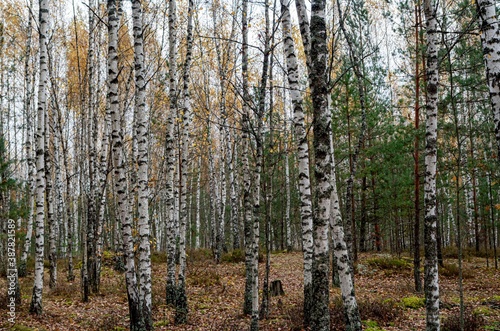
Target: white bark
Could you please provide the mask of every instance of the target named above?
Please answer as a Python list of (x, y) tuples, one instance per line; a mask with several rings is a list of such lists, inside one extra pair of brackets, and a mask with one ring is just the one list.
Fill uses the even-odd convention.
[(126, 171), (126, 163), (123, 138), (124, 134), (122, 124), (118, 96), (118, 70), (117, 66), (118, 34), (118, 26), (119, 22), (115, 0), (108, 0), (108, 93), (112, 130), (111, 134), (114, 172), (114, 183), (117, 201), (117, 216), (121, 223), (121, 229), (123, 241), (123, 252), (125, 259), (125, 274), (130, 316), (130, 330), (137, 330), (143, 328), (143, 323), (138, 290), (134, 256), (134, 246), (132, 234), (132, 222), (130, 211), (127, 186)]
[(360, 316), (355, 294), (354, 282), (350, 259), (347, 244), (344, 238), (344, 232), (338, 194), (336, 185), (334, 152), (333, 143), (333, 135), (330, 133), (330, 149), (332, 170), (331, 181), (332, 189), (331, 196), (330, 225), (332, 233), (333, 245), (333, 250), (337, 267), (342, 297), (346, 319), (346, 330), (351, 331), (362, 329)]
[[(33, 231), (34, 198), (35, 172), (36, 171), (33, 158), (33, 122), (31, 107), (31, 79), (29, 71), (29, 61), (31, 57), (32, 25), (32, 15), (28, 14), (28, 18), (27, 33), (24, 70), (25, 88), (24, 113), (26, 121), (26, 158), (27, 162), (28, 214), (26, 234), (25, 241), (22, 252), (18, 272), (20, 277), (26, 276), (26, 265), (28, 253), (31, 246), (32, 235)], [(28, 9), (33, 10), (32, 0), (30, 0)]]
[(50, 151), (49, 141), (50, 131), (50, 117), (47, 111), (45, 113), (46, 143), (45, 148), (45, 177), (46, 183), (45, 188), (46, 210), (49, 227), (49, 286), (52, 290), (57, 284), (57, 246), (58, 222), (54, 215), (53, 182), (52, 174), (53, 162)]
[(329, 301), (329, 247), (328, 233), (330, 213), (330, 202), (331, 186), (330, 182), (331, 172), (330, 138), (331, 126), (331, 115), (328, 105), (326, 79), (327, 81), (326, 68), (328, 53), (326, 41), (325, 0), (314, 0), (311, 4), (311, 19), (310, 23), (311, 39), (310, 55), (311, 63), (309, 77), (312, 100), (314, 135), (315, 167), (315, 176), (316, 182), (313, 221), (313, 228), (314, 250), (312, 270), (313, 275), (312, 288), (314, 300), (313, 307), (311, 311), (311, 326), (313, 330), (326, 331), (330, 329)]
[[(302, 247), (304, 258), (304, 324), (308, 326), (313, 301), (312, 292), (312, 271), (313, 249), (313, 240), (312, 225), (313, 221), (312, 208), (311, 189), (309, 169), (309, 147), (307, 139), (307, 134), (305, 126), (305, 114), (303, 108), (303, 99), (299, 82), (299, 75), (297, 58), (291, 30), (291, 23), (288, 0), (281, 0), (282, 24), (286, 62), (290, 92), (290, 96), (293, 108), (293, 115), (294, 133), (297, 141), (298, 177), (299, 195), (301, 203), (300, 206), (300, 211), (302, 227)], [(303, 35), (303, 40), (304, 44), (308, 43), (309, 33), (309, 25), (304, 22), (301, 25), (301, 31), (306, 31)], [(299, 5), (300, 1), (296, 1), (297, 7), (299, 12)]]
[(426, 331), (440, 331), (439, 306), (439, 289), (437, 255), (437, 242), (436, 238), (437, 228), (436, 197), (436, 175), (437, 153), (437, 130), (438, 96), (439, 73), (438, 72), (438, 45), (440, 36), (438, 30), (438, 24), (436, 16), (437, 1), (429, 0), (424, 0), (424, 9), (426, 21), (427, 43), (427, 71), (426, 75), (427, 85), (426, 126), (425, 177), (424, 190), (425, 212), (424, 235), (425, 250), (424, 279), (424, 288), (426, 300)]
[(135, 110), (137, 115), (136, 122), (137, 152), (137, 164), (138, 170), (137, 177), (138, 205), (139, 257), (138, 276), (139, 274), (139, 297), (146, 330), (153, 330), (152, 309), (152, 293), (150, 236), (149, 215), (149, 188), (148, 184), (149, 156), (149, 111), (146, 107), (146, 87), (144, 61), (143, 32), (143, 18), (141, 4), (140, 0), (132, 0), (133, 22), (134, 48), (135, 80)]
[(484, 59), (486, 66), (486, 73), (490, 95), (490, 99), (494, 117), (495, 132), (497, 143), (497, 159), (500, 160), (500, 23), (497, 17), (496, 8), (498, 2), (494, 0), (477, 0), (479, 22), (481, 26), (481, 40), (483, 49)]
[(200, 248), (200, 214), (201, 208), (200, 204), (201, 186), (201, 156), (199, 156), (198, 161), (198, 172), (197, 177), (196, 206), (196, 210), (195, 231), (195, 248), (198, 249)]
[(38, 92), (37, 115), (36, 152), (36, 169), (37, 173), (36, 184), (36, 227), (35, 260), (35, 274), (32, 298), (30, 309), (30, 313), (38, 315), (42, 314), (43, 267), (44, 243), (45, 198), (44, 194), (45, 188), (45, 162), (44, 158), (45, 144), (45, 114), (47, 110), (47, 103), (48, 64), (47, 41), (48, 23), (49, 13), (48, 0), (39, 0), (39, 68), (40, 74)]
[(177, 50), (177, 13), (176, 0), (169, 0), (169, 12), (168, 16), (169, 26), (169, 111), (167, 122), (166, 149), (167, 169), (166, 200), (168, 212), (167, 227), (167, 267), (166, 304), (175, 304), (175, 256), (176, 252), (175, 239), (176, 228), (175, 223), (175, 209), (174, 186), (175, 162), (175, 148), (174, 144), (175, 134), (175, 121), (177, 114), (177, 66), (176, 62)]
[(180, 215), (179, 238), (179, 260), (178, 289), (175, 320), (177, 324), (186, 323), (188, 311), (186, 289), (186, 228), (188, 216), (187, 205), (187, 179), (190, 165), (189, 158), (190, 135), (191, 123), (191, 108), (189, 91), (190, 73), (190, 69), (192, 57), (193, 37), (192, 31), (193, 29), (193, 16), (194, 4), (193, 0), (189, 0), (187, 30), (187, 36), (186, 40), (187, 44), (186, 57), (184, 65), (183, 86), (182, 129), (181, 161), (180, 198)]

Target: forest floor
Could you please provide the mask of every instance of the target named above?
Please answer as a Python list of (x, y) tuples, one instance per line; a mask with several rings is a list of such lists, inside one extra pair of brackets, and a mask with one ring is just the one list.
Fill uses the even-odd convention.
[[(189, 324), (177, 326), (173, 324), (174, 310), (164, 304), (166, 269), (164, 257), (156, 255), (153, 260), (153, 297), (155, 330), (236, 330), (248, 330), (249, 318), (242, 314), (242, 307), (245, 277), (244, 262), (224, 262), (218, 265), (209, 258), (207, 252), (199, 251), (189, 254), (187, 285), (189, 312)], [(16, 324), (13, 328), (7, 321), (6, 299), (0, 294), (0, 330), (88, 330), (111, 331), (128, 330), (128, 309), (124, 275), (113, 270), (111, 263), (104, 263), (101, 279), (101, 293), (92, 295), (88, 303), (82, 303), (79, 278), (69, 284), (65, 279), (65, 269), (62, 262), (59, 271), (59, 285), (54, 289), (44, 288), (43, 305), (44, 312), (39, 318), (28, 314), (33, 280), (32, 276), (21, 279), (22, 305), (16, 309)], [(360, 255), (355, 278), (357, 299), (359, 303), (365, 330), (377, 331), (386, 330), (425, 330), (425, 310), (422, 296), (414, 292), (413, 274), (409, 257), (398, 259), (388, 255), (371, 253)], [(261, 330), (301, 330), (302, 311), (302, 256), (300, 252), (271, 254), (271, 280), (282, 280), (285, 295), (271, 298), (269, 318), (260, 321)], [(478, 323), (484, 325), (476, 330), (500, 330), (500, 271), (491, 266), (486, 268), (486, 258), (465, 258), (464, 265), (464, 300), (467, 307), (467, 324)], [(443, 321), (449, 325), (458, 323), (459, 297), (456, 259), (446, 259), (445, 268), (440, 269), (441, 312)], [(330, 288), (332, 330), (343, 330), (340, 289)], [(262, 289), (263, 272), (266, 264), (260, 263), (261, 274), (259, 280)], [(4, 277), (0, 281), (0, 290), (5, 293), (6, 281)], [(46, 267), (45, 281), (49, 279)], [(74, 273), (79, 276), (79, 268)]]

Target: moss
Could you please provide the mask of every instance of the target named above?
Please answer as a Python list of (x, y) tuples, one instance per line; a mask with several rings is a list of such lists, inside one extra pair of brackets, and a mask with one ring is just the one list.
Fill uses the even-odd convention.
[(493, 313), (493, 311), (487, 307), (478, 307), (474, 309), (473, 312), (474, 315), (487, 316), (491, 316)]
[(13, 331), (31, 331), (35, 329), (21, 325), (15, 324), (17, 325), (12, 326), (10, 330)]
[(408, 297), (403, 297), (401, 301), (404, 307), (412, 309), (417, 309), (421, 308), (425, 306), (425, 298), (423, 298), (415, 296), (410, 296)]
[(381, 328), (376, 321), (370, 320), (365, 320), (367, 321), (363, 321), (364, 326), (365, 326), (364, 330), (367, 331), (383, 331), (385, 330)]
[(375, 267), (385, 270), (400, 270), (409, 269), (411, 266), (406, 260), (397, 258), (387, 257), (375, 257), (377, 258), (373, 258), (366, 261), (366, 264)]
[(171, 323), (167, 320), (162, 320), (160, 321), (154, 322), (154, 327), (165, 327), (169, 325)]

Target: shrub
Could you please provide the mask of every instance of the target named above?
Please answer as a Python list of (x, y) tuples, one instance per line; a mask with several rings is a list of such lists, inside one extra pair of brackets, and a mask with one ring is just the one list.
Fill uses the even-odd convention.
[(365, 300), (360, 300), (358, 303), (359, 308), (361, 317), (364, 320), (369, 320), (377, 322), (379, 324), (387, 325), (392, 322), (396, 320), (401, 315), (402, 311), (401, 307), (394, 300), (388, 299), (384, 300), (378, 299), (367, 299)]
[[(484, 318), (480, 315), (474, 314), (471, 308), (467, 307), (464, 313), (464, 331), (474, 331), (481, 330), (485, 323)], [(442, 327), (442, 331), (453, 331), (460, 330), (460, 311), (455, 311), (443, 320)]]
[(167, 257), (166, 252), (153, 252), (151, 256), (151, 263), (154, 264), (165, 264), (167, 261)]
[(400, 270), (409, 269), (411, 266), (406, 260), (397, 258), (393, 258), (388, 256), (386, 257), (380, 257), (369, 259), (365, 263), (369, 265), (380, 269), (387, 270)]
[(458, 259), (458, 251), (457, 247), (453, 246), (447, 246), (442, 248), (442, 254), (443, 258), (454, 259)]
[(187, 251), (187, 260), (190, 262), (202, 262), (207, 260), (211, 260), (213, 255), (211, 250), (202, 248), (200, 249), (191, 249)]
[[(226, 253), (225, 253), (221, 256), (221, 260), (222, 262), (231, 263), (238, 263), (245, 262), (245, 251), (240, 249), (237, 249), (230, 252)], [(258, 261), (259, 263), (263, 263), (264, 262), (265, 254), (264, 253), (259, 251), (258, 257)]]
[(114, 263), (115, 254), (113, 251), (105, 250), (104, 252), (103, 250), (101, 261), (103, 266), (108, 266), (112, 267)]
[(70, 283), (66, 282), (58, 282), (55, 288), (51, 289), (50, 292), (51, 295), (69, 298), (73, 297), (74, 294), (80, 292), (80, 290), (79, 286), (77, 286), (75, 282)]
[(245, 254), (244, 250), (238, 249), (229, 252), (222, 255), (221, 260), (222, 262), (231, 263), (236, 263), (245, 262)]
[(404, 297), (401, 301), (404, 307), (412, 309), (417, 309), (421, 308), (425, 306), (425, 298), (421, 298), (416, 296), (410, 296), (408, 297)]
[[(451, 278), (458, 277), (459, 273), (459, 269), (458, 265), (454, 264), (444, 264), (444, 266), (439, 269), (439, 274), (445, 277), (449, 277)], [(471, 271), (467, 269), (462, 269), (462, 277), (465, 279), (470, 279), (474, 277)]]

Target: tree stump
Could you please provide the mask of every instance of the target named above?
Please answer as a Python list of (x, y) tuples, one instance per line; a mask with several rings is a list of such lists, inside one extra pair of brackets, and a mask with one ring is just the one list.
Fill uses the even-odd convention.
[(281, 280), (273, 280), (270, 285), (270, 295), (273, 296), (281, 296), (285, 294), (285, 292), (284, 292)]

